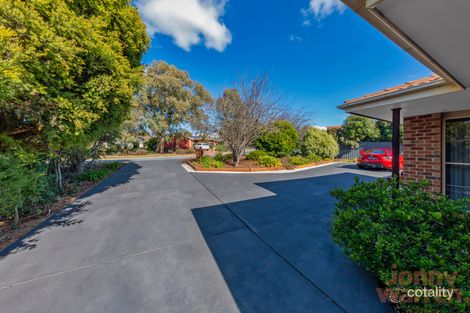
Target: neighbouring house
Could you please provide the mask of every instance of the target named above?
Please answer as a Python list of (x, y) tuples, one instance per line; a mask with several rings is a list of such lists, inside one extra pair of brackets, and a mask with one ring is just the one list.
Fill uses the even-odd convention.
[(165, 143), (165, 149), (193, 149), (194, 145), (194, 144), (201, 143), (209, 143), (212, 147), (217, 146), (221, 142), (219, 138), (213, 137), (190, 136), (186, 137), (184, 137), (167, 141)]
[(393, 142), (396, 147), (399, 143), (399, 127), (402, 123), (404, 130), (403, 147), (404, 163), (403, 180), (410, 181), (425, 179), (430, 182), (430, 191), (446, 194), (453, 198), (470, 197), (470, 42), (468, 33), (470, 29), (470, 1), (414, 0), (342, 0), (349, 7), (406, 51), (433, 71), (433, 75), (351, 100), (346, 101), (338, 107), (350, 113), (393, 122), (394, 131)]
[(151, 137), (149, 135), (145, 134), (146, 135), (137, 136), (138, 144), (138, 148), (140, 149), (144, 149), (146, 147), (147, 143), (150, 139)]
[(168, 140), (167, 139), (164, 143), (164, 146), (165, 150), (187, 149), (192, 149), (192, 143), (189, 137), (183, 137), (181, 138), (175, 138)]
[(321, 126), (313, 125), (312, 127), (323, 131), (327, 131), (327, 127), (323, 126)]
[(340, 129), (341, 131), (342, 126), (327, 126), (326, 129), (327, 133), (336, 137), (337, 134)]
[(212, 147), (219, 145), (221, 141), (220, 139), (213, 136), (211, 137), (191, 136), (193, 137), (188, 137), (189, 143), (191, 147), (191, 149), (193, 148), (194, 144), (201, 143), (209, 143), (211, 146)]

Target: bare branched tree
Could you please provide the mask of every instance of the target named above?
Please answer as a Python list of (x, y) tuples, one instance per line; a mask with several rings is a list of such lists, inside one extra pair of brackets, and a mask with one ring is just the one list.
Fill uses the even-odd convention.
[(304, 109), (305, 108), (288, 108), (290, 109), (285, 109), (281, 114), (279, 118), (279, 119), (284, 120), (285, 120), (291, 123), (299, 133), (301, 133), (303, 128), (308, 125), (308, 124), (312, 119), (312, 114)]
[(268, 76), (264, 75), (250, 79), (243, 77), (240, 81), (236, 89), (226, 89), (222, 97), (217, 99), (213, 113), (213, 121), (215, 125), (215, 129), (231, 149), (234, 165), (238, 166), (240, 157), (246, 146), (250, 144), (263, 132), (267, 130), (272, 122), (279, 119), (285, 111), (285, 107), (282, 104), (282, 98), (270, 84)]

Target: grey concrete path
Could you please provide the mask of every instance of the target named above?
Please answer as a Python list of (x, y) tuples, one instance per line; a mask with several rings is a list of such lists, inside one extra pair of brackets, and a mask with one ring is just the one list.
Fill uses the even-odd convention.
[(219, 313), (242, 312), (391, 312), (388, 306), (380, 303), (375, 292), (376, 283), (373, 277), (344, 257), (330, 239), (328, 222), (333, 208), (333, 199), (328, 195), (331, 188), (349, 186), (357, 174), (363, 179), (373, 179), (388, 173), (359, 171), (346, 164), (330, 166), (293, 174), (218, 175), (212, 174), (190, 174), (183, 169), (177, 159), (132, 162), (89, 192), (73, 205), (43, 224), (13, 246), (0, 254), (0, 313), (135, 312), (190, 312)]

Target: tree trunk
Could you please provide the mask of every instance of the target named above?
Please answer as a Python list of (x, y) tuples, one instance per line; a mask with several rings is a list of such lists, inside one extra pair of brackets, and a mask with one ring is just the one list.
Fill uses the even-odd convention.
[[(77, 173), (79, 174), (83, 173), (84, 168), (85, 160), (81, 159), (78, 164), (77, 167)], [(91, 163), (95, 162), (94, 161), (94, 159), (92, 159)]]
[(60, 157), (57, 157), (55, 160), (55, 166), (54, 168), (55, 170), (56, 184), (59, 190), (62, 191), (63, 189), (63, 180), (61, 170), (61, 166)]
[(159, 152), (160, 153), (164, 153), (164, 149), (165, 141), (163, 135), (160, 140), (159, 149), (158, 153)]
[(18, 208), (19, 207), (15, 206), (14, 213), (14, 222), (15, 226), (19, 224), (19, 213)]
[(232, 159), (234, 163), (234, 166), (237, 167), (239, 166), (240, 159), (241, 155), (241, 151), (237, 149), (233, 149), (232, 147)]

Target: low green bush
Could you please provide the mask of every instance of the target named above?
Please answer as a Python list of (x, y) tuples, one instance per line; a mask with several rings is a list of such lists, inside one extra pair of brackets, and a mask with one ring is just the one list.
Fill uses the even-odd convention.
[(268, 155), (265, 151), (261, 150), (255, 150), (251, 152), (246, 156), (247, 161), (248, 160), (259, 161), (260, 158)]
[(202, 156), (198, 161), (201, 167), (206, 168), (223, 168), (224, 166), (224, 162), (216, 159), (209, 156)]
[(320, 156), (313, 154), (309, 154), (311, 155), (307, 155), (306, 158), (311, 162), (319, 162), (323, 160)]
[(321, 161), (322, 159), (321, 157), (314, 155), (309, 155), (305, 157), (303, 156), (298, 155), (296, 156), (289, 157), (288, 162), (289, 164), (294, 165), (304, 165)]
[(309, 159), (299, 155), (297, 156), (293, 156), (288, 159), (288, 162), (293, 165), (304, 165), (310, 163), (311, 163)]
[(103, 179), (111, 174), (117, 170), (121, 165), (121, 163), (117, 162), (111, 162), (107, 163), (103, 163), (96, 167), (88, 169), (82, 172), (77, 178), (81, 181), (90, 181), (94, 182), (99, 181)]
[(292, 164), (293, 165), (305, 165), (316, 161), (313, 161), (307, 157), (302, 157), (304, 156), (296, 155), (298, 156), (293, 156), (288, 159), (288, 163)]
[(265, 155), (266, 156), (261, 156), (258, 160), (259, 165), (265, 167), (275, 167), (280, 165), (281, 164), (279, 160), (276, 158), (271, 156)]
[[(444, 196), (431, 194), (425, 191), (426, 183), (410, 183), (397, 190), (395, 181), (379, 180), (375, 182), (360, 182), (357, 178), (355, 184), (348, 190), (333, 190), (332, 195), (338, 200), (332, 223), (332, 233), (334, 241), (340, 245), (346, 255), (375, 274), (382, 283), (391, 288), (404, 288), (408, 289), (423, 288), (423, 284), (428, 288), (442, 287), (463, 289), (462, 299), (469, 297), (470, 275), (470, 214), (469, 210), (470, 200), (452, 200)], [(406, 312), (426, 313), (437, 312), (469, 312), (469, 303), (449, 302), (439, 303), (432, 298), (426, 305), (421, 297), (419, 303), (403, 303), (399, 306)], [(454, 284), (447, 283), (446, 279), (439, 285), (437, 280), (433, 283), (424, 281), (412, 282), (396, 282), (392, 280), (392, 269), (398, 273), (409, 272), (424, 272), (457, 273)]]
[(217, 153), (214, 157), (215, 160), (218, 161), (225, 163), (229, 163), (232, 159), (232, 154), (227, 154)]

